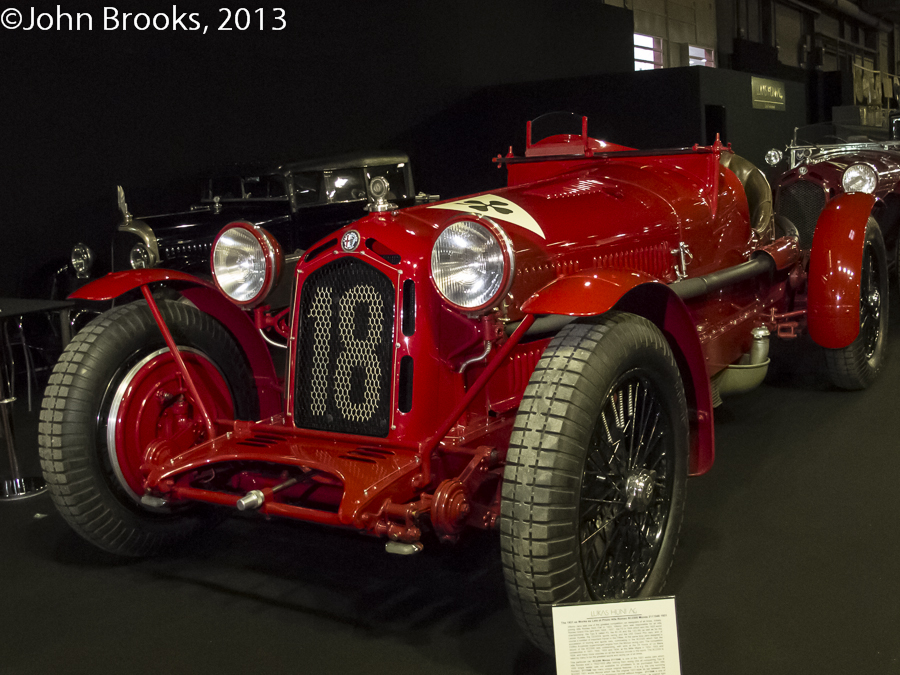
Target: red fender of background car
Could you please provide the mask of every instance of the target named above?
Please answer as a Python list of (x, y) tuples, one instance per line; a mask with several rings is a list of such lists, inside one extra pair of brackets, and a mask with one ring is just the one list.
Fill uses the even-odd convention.
[(642, 316), (653, 322), (663, 333), (675, 354), (682, 375), (689, 409), (694, 412), (691, 421), (691, 451), (689, 470), (692, 475), (704, 474), (713, 464), (715, 454), (711, 387), (704, 356), (694, 322), (683, 302), (666, 286), (647, 274), (599, 268), (583, 271), (557, 279), (538, 291), (522, 305), (522, 311), (531, 314), (548, 314), (584, 317), (597, 316), (615, 308)]
[(808, 275), (808, 332), (816, 343), (830, 349), (844, 348), (851, 344), (859, 334), (860, 278), (864, 251), (866, 226), (876, 199), (873, 195), (859, 192), (839, 195), (828, 204), (819, 216), (814, 233)]
[(247, 357), (255, 378), (258, 392), (261, 419), (270, 417), (282, 411), (281, 386), (268, 348), (249, 316), (230, 301), (212, 284), (190, 274), (177, 271), (156, 268), (115, 272), (84, 285), (70, 295), (70, 299), (97, 301), (109, 301), (147, 284), (167, 282), (200, 310), (218, 320), (237, 340)]

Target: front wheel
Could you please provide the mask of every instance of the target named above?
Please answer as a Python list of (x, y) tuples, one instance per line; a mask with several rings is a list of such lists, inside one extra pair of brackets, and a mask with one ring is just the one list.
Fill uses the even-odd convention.
[[(182, 378), (145, 301), (117, 307), (99, 316), (76, 335), (63, 352), (48, 382), (40, 413), (39, 448), (43, 473), (56, 508), (78, 533), (96, 546), (120, 555), (147, 555), (184, 539), (207, 523), (209, 511), (199, 505), (155, 507), (144, 504), (142, 465), (146, 447), (155, 439), (195, 434), (196, 443), (205, 440), (199, 409), (188, 393)], [(165, 300), (158, 304), (208, 412), (216, 419), (255, 418), (258, 406), (250, 368), (234, 339), (218, 322), (189, 304)]]
[(832, 384), (842, 389), (853, 390), (865, 389), (874, 382), (885, 361), (887, 344), (889, 281), (886, 250), (880, 229), (875, 220), (870, 218), (867, 224), (860, 281), (860, 329), (857, 337), (848, 347), (836, 349), (825, 349), (826, 371)]
[(554, 604), (655, 595), (661, 589), (673, 558), (683, 515), (689, 444), (688, 413), (680, 373), (668, 344), (655, 325), (636, 315), (611, 312), (595, 324), (570, 324), (553, 339), (536, 367), (524, 395), (511, 438), (504, 477), (501, 525), (502, 558), (507, 588), (515, 616), (530, 639), (545, 651), (553, 651), (552, 608)]

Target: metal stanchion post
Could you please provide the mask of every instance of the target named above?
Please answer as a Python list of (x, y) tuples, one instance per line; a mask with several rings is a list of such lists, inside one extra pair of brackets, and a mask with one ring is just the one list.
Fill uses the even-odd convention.
[(46, 491), (47, 487), (42, 478), (28, 477), (23, 477), (20, 472), (16, 455), (10, 407), (16, 399), (9, 387), (9, 378), (10, 366), (7, 361), (10, 351), (7, 333), (0, 324), (0, 338), (2, 353), (0, 357), (0, 418), (2, 422), (0, 429), (5, 439), (9, 456), (11, 478), (0, 481), (0, 500), (9, 500), (20, 499), (36, 495)]
[[(13, 415), (11, 407), (16, 399), (11, 377), (15, 367), (8, 334), (3, 323), (14, 318), (41, 312), (57, 312), (72, 306), (72, 302), (23, 299), (17, 298), (0, 298), (0, 357), (0, 434), (4, 437), (9, 458), (10, 478), (0, 477), (0, 501), (21, 499), (37, 495), (47, 490), (44, 480), (38, 477), (22, 476), (16, 454), (13, 424)], [(27, 350), (27, 344), (22, 347)]]

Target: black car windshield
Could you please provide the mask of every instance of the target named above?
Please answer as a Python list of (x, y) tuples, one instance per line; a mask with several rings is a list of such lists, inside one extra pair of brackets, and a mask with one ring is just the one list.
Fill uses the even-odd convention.
[(409, 198), (411, 191), (406, 178), (407, 164), (402, 163), (355, 168), (346, 168), (318, 171), (292, 172), (294, 200), (298, 207), (316, 204), (327, 204), (360, 201), (367, 198), (367, 185), (372, 178), (378, 176), (384, 177), (388, 182), (390, 187), (387, 199)]
[(324, 183), (325, 201), (329, 203), (344, 202), (366, 199), (367, 195), (366, 186), (362, 169), (340, 169), (325, 172)]
[(287, 195), (283, 176), (276, 174), (248, 176), (233, 176), (209, 179), (205, 184), (202, 197), (203, 201), (213, 201), (218, 197), (221, 201), (286, 199)]

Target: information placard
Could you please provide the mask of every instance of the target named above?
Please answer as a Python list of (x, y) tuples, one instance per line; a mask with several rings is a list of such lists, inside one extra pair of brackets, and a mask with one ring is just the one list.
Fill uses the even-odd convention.
[(680, 666), (674, 597), (611, 601), (553, 606), (553, 614), (557, 675), (680, 675)]

